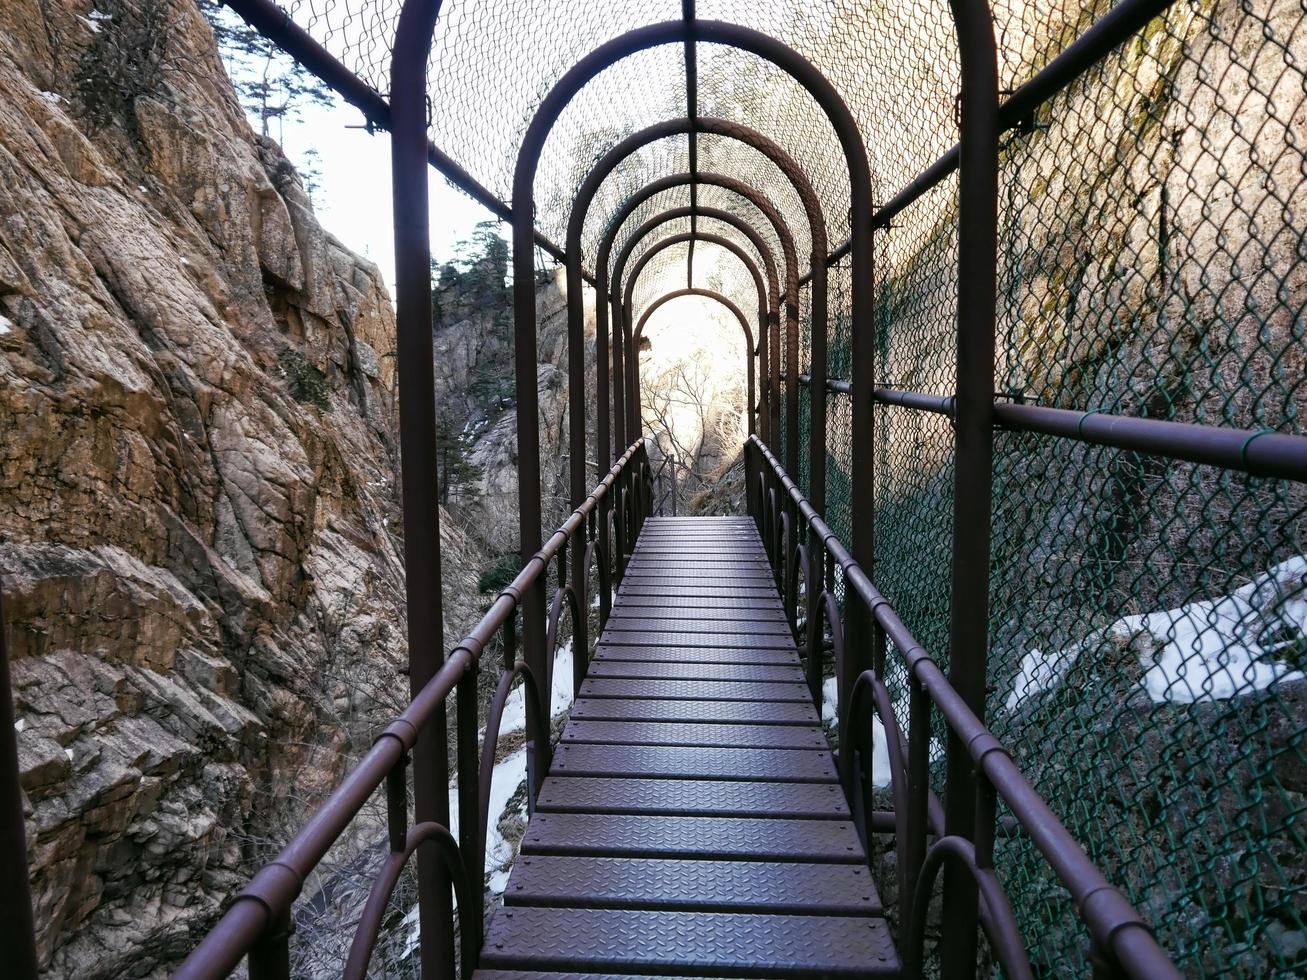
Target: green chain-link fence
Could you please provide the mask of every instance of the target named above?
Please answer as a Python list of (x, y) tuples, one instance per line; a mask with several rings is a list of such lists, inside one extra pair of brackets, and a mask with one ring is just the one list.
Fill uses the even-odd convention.
[[(999, 431), (995, 434), (989, 723), (1069, 830), (1155, 927), (1164, 947), (1191, 976), (1300, 975), (1307, 967), (1307, 856), (1302, 825), (1307, 768), (1307, 493), (1300, 485), (1046, 436)], [(1303, 135), (1307, 130), (1307, 13), (1300, 3), (1178, 3), (1038, 112), (1032, 126), (1005, 136), (1001, 155), (998, 394), (1048, 406), (1302, 434), (1307, 385), (1303, 379), (1307, 187)], [(954, 440), (947, 416), (876, 406), (876, 580), (911, 630), (942, 664), (947, 658)], [(957, 190), (953, 179), (921, 198), (876, 237), (877, 385), (940, 394), (954, 391)], [(1028, 840), (1001, 838), (995, 862), (1042, 976), (1085, 975), (1088, 950), (1071, 902)], [(846, 396), (830, 395), (829, 521), (847, 542), (849, 525), (850, 423)], [(1028, 25), (1022, 55), (1032, 72), (1092, 22), (1098, 8), (1054, 24)], [(844, 267), (832, 268), (830, 377), (849, 378)], [(891, 691), (904, 693), (890, 657)]]

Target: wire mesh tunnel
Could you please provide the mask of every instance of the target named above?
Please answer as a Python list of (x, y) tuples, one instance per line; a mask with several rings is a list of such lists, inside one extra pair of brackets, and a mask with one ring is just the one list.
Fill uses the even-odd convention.
[[(1303, 381), (1307, 278), (1307, 10), (1290, 0), (822, 3), (734, 0), (540, 4), (418, 0), (228, 0), (230, 5), (395, 137), (398, 211), (413, 211), (398, 232), (406, 523), (409, 576), (414, 705), (278, 864), (265, 869), (182, 970), (185, 976), (225, 975), (247, 951), (263, 976), (285, 975), (287, 911), (321, 844), (384, 782), (392, 811), (391, 855), (416, 856), (423, 883), (420, 962), (433, 975), (454, 961), (448, 878), (460, 880), (461, 968), (480, 961), (481, 912), (476, 710), (457, 705), (458, 846), (436, 831), (451, 824), (443, 704), (493, 635), (521, 632), (522, 664), (504, 675), (532, 686), (532, 712), (548, 719), (552, 639), (568, 607), (577, 625), (578, 683), (588, 654), (583, 612), (596, 595), (602, 630), (647, 532), (651, 486), (635, 327), (677, 290), (712, 290), (747, 318), (758, 381), (742, 411), (758, 434), (740, 449), (751, 521), (787, 624), (785, 644), (834, 734), (839, 777), (906, 974), (975, 975), (1290, 976), (1307, 969), (1307, 868), (1301, 822), (1307, 785), (1307, 381)], [(452, 646), (414, 595), (439, 591), (438, 534), (415, 475), (432, 449), (426, 181), (428, 164), (516, 227), (523, 570), (472, 636)], [(536, 428), (533, 270), (541, 257), (569, 267), (570, 516), (556, 535), (543, 527)], [(679, 119), (684, 126), (642, 142), (587, 188), (595, 164), (624, 140)], [(533, 793), (552, 770), (548, 731), (535, 732)], [(411, 820), (402, 760), (411, 749), (420, 774)], [(597, 337), (584, 334), (583, 292), (596, 286)], [(675, 174), (688, 178), (627, 206), (647, 186)], [(769, 153), (731, 128), (756, 130), (784, 154)], [(577, 66), (611, 49), (568, 93)], [(841, 132), (822, 85), (855, 128)]]

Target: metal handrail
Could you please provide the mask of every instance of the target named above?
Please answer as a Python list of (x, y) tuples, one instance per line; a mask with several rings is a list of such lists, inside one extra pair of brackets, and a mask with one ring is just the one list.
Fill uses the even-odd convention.
[[(1307, 482), (1307, 436), (1264, 429), (1249, 429), (1121, 415), (1095, 409), (1079, 410), (1036, 405), (999, 395), (992, 408), (994, 424), (1003, 430), (1041, 433), (1093, 445), (1139, 452), (1266, 477)], [(954, 417), (956, 412), (954, 397), (877, 386), (871, 398), (878, 403)], [(842, 379), (826, 379), (825, 388), (832, 393), (851, 395), (852, 382)], [(798, 382), (805, 387), (811, 384), (810, 375), (799, 375)]]
[[(439, 716), (448, 696), (475, 671), (481, 655), (498, 631), (515, 618), (523, 595), (538, 583), (577, 532), (587, 528), (587, 518), (632, 468), (646, 467), (644, 440), (633, 443), (582, 503), (527, 562), (469, 634), (451, 650), (438, 671), (397, 718), (388, 725), (362, 760), (354, 767), (277, 857), (258, 871), (221, 918), (176, 971), (177, 980), (215, 980), (229, 975), (249, 953), (252, 972), (267, 977), (289, 976), (288, 939), (291, 909), (307, 878), (383, 782), (391, 805), (391, 856), (380, 874), (389, 876), (397, 853), (411, 854), (409, 832), (402, 832), (407, 811), (396, 803), (404, 801), (404, 765), (423, 728)], [(460, 791), (475, 801), (480, 795), (479, 781), (474, 766), (471, 772), (461, 772)], [(475, 725), (469, 733), (459, 724), (460, 758), (476, 740)], [(466, 887), (466, 894), (479, 911), (466, 922), (478, 920), (482, 888)], [(444, 828), (436, 824), (423, 831), (423, 839), (437, 839)], [(464, 973), (470, 974), (468, 946), (464, 945)], [(466, 869), (469, 854), (460, 855)], [(518, 674), (516, 665), (505, 673)]]
[[(846, 599), (857, 597), (902, 656), (910, 677), (923, 689), (967, 751), (987, 789), (1003, 800), (1074, 900), (1098, 951), (1130, 977), (1142, 980), (1180, 979), (1180, 972), (1157, 943), (1149, 926), (1120, 891), (1111, 885), (1022, 774), (1005, 747), (977, 717), (822, 517), (818, 514), (766, 445), (754, 435), (745, 445), (768, 464), (759, 471), (764, 481), (769, 476), (790, 506), (809, 533), (810, 546), (819, 543), (843, 572)], [(974, 862), (976, 867), (985, 871), (993, 845), (993, 820), (978, 822), (974, 852), (986, 856)], [(918, 767), (929, 765), (927, 753), (911, 751), (908, 784), (928, 785)], [(909, 838), (924, 838), (926, 831), (924, 813), (916, 820), (910, 807), (907, 818)], [(921, 867), (910, 869), (914, 878), (923, 872)], [(912, 840), (899, 840), (898, 847), (907, 847)], [(985, 901), (990, 913), (996, 912), (993, 902)], [(897, 799), (895, 808), (907, 805), (908, 801)]]

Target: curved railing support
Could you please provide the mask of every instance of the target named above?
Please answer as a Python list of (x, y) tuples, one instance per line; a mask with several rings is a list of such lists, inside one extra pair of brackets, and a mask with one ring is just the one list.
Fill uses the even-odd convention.
[[(935, 880), (941, 868), (952, 865), (972, 880), (988, 914), (988, 934), (991, 947), (1008, 980), (1033, 980), (1034, 975), (1009, 901), (992, 868), (979, 866), (974, 845), (967, 839), (955, 836), (945, 836), (936, 841), (928, 850), (915, 889), (912, 918), (905, 932), (900, 951), (904, 958), (905, 976), (921, 977), (924, 964), (925, 923)], [(943, 945), (944, 950), (948, 950), (953, 942), (950, 936), (950, 942)], [(974, 974), (974, 963), (969, 969)]]
[(388, 856), (373, 884), (361, 914), (342, 975), (343, 980), (364, 980), (373, 950), (378, 937), (387, 905), (405, 865), (419, 846), (425, 843), (434, 848), (445, 872), (452, 882), (457, 900), (461, 942), (461, 974), (465, 980), (471, 977), (477, 958), (481, 929), (468, 913), (473, 906), (470, 884), (465, 873), (458, 846), (447, 828), (438, 824), (427, 822), (414, 825), (408, 832), (404, 847)]
[(546, 637), (546, 649), (548, 653), (548, 670), (546, 676), (547, 689), (544, 698), (548, 717), (551, 721), (554, 713), (552, 702), (554, 669), (556, 664), (558, 645), (558, 638), (562, 613), (566, 609), (570, 615), (574, 630), (573, 657), (574, 668), (573, 677), (573, 698), (579, 689), (580, 683), (584, 678), (583, 673), (578, 680), (575, 666), (580, 659), (575, 640), (576, 624), (581, 616), (581, 605), (570, 584), (561, 587), (556, 591), (547, 622)]

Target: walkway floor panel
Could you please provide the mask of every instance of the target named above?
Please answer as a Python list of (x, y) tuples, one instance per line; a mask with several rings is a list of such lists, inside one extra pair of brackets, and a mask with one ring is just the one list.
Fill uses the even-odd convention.
[(732, 819), (632, 815), (536, 813), (530, 822), (522, 847), (522, 854), (566, 854), (644, 857), (860, 863), (865, 860), (852, 822), (761, 818), (754, 817)]
[(572, 743), (723, 747), (750, 747), (792, 749), (826, 749), (827, 741), (823, 730), (817, 727), (804, 728), (784, 725), (675, 724), (642, 722), (609, 722), (583, 721), (574, 718), (568, 722), (563, 734), (563, 742)]
[(553, 758), (500, 908), (488, 929), (478, 980), (600, 980), (604, 976), (790, 977), (899, 976), (900, 968), (836, 770), (759, 537), (748, 518), (653, 518), (646, 523)]
[(532, 907), (505, 908), (494, 917), (486, 938), (482, 961), (487, 967), (606, 971), (667, 969), (738, 976), (898, 976), (898, 964), (884, 920), (876, 917), (802, 916)]
[(634, 617), (626, 616), (610, 620), (605, 631), (605, 636), (611, 642), (617, 642), (616, 638), (632, 632), (636, 633), (693, 630), (695, 634), (706, 634), (756, 637), (760, 636), (777, 637), (785, 640), (785, 646), (794, 647), (794, 640), (785, 621), (781, 619), (749, 622), (734, 621), (723, 619), (708, 619), (700, 617), (674, 618), (659, 616)]
[(618, 813), (673, 816), (728, 816), (737, 817), (848, 820), (850, 812), (841, 792), (827, 783), (793, 784), (786, 783), (712, 780), (681, 780), (660, 778), (553, 776), (537, 801), (538, 811), (570, 813)]
[(582, 697), (572, 704), (571, 717), (575, 719), (617, 721), (682, 722), (714, 722), (734, 724), (785, 724), (810, 726), (820, 724), (820, 720), (811, 703), (783, 702), (767, 703), (744, 701), (680, 700), (624, 700), (620, 698), (594, 698)]
[(744, 681), (803, 683), (803, 672), (791, 664), (762, 665), (754, 664), (720, 664), (696, 662), (678, 663), (667, 661), (621, 661), (606, 659), (590, 663), (588, 677), (619, 677), (648, 679), (723, 680), (735, 679)]
[(788, 702), (811, 703), (808, 688), (801, 683), (783, 684), (764, 684), (730, 681), (691, 681), (632, 679), (615, 679), (594, 677), (584, 681), (579, 692), (581, 696), (593, 699), (615, 698), (624, 699), (667, 699), (763, 702)]
[(746, 645), (735, 647), (722, 647), (699, 649), (681, 647), (618, 645), (600, 645), (591, 659), (592, 666), (597, 663), (617, 661), (680, 664), (717, 664), (793, 666), (795, 660), (793, 651), (777, 649), (755, 649)]
[(694, 911), (763, 911), (794, 914), (863, 915), (877, 911), (880, 906), (866, 867), (731, 861), (688, 861), (643, 859), (527, 857), (505, 896), (506, 905), (538, 905), (580, 908), (660, 909)]
[(672, 779), (730, 779), (791, 782), (837, 782), (837, 774), (829, 751), (758, 748), (699, 748), (655, 746), (612, 745), (604, 746), (562, 743), (555, 753), (552, 770), (561, 775), (645, 776)]
[[(628, 596), (619, 611), (615, 610), (610, 617), (607, 628), (625, 628), (620, 625), (636, 619), (648, 619), (660, 622), (690, 620), (709, 626), (717, 622), (740, 622), (741, 610), (738, 605), (727, 602), (721, 603), (714, 607), (705, 605), (661, 606), (651, 603), (647, 606), (637, 604)], [(763, 624), (784, 626), (786, 622), (784, 611), (778, 603), (765, 603), (748, 611), (748, 622)]]
[(706, 628), (699, 631), (675, 630), (632, 632), (620, 630), (604, 631), (604, 645), (642, 645), (651, 644), (664, 646), (705, 647), (746, 647), (776, 649), (795, 649), (795, 640), (787, 634), (771, 633), (755, 635), (722, 632), (715, 628)]
[(751, 617), (758, 612), (765, 612), (769, 614), (784, 613), (778, 597), (774, 595), (761, 598), (735, 598), (695, 594), (679, 597), (673, 604), (666, 594), (656, 589), (635, 589), (628, 587), (622, 591), (620, 605), (614, 607), (614, 614), (638, 612), (643, 615), (647, 609), (657, 609), (671, 618), (692, 618), (695, 610), (731, 611), (742, 617)]

